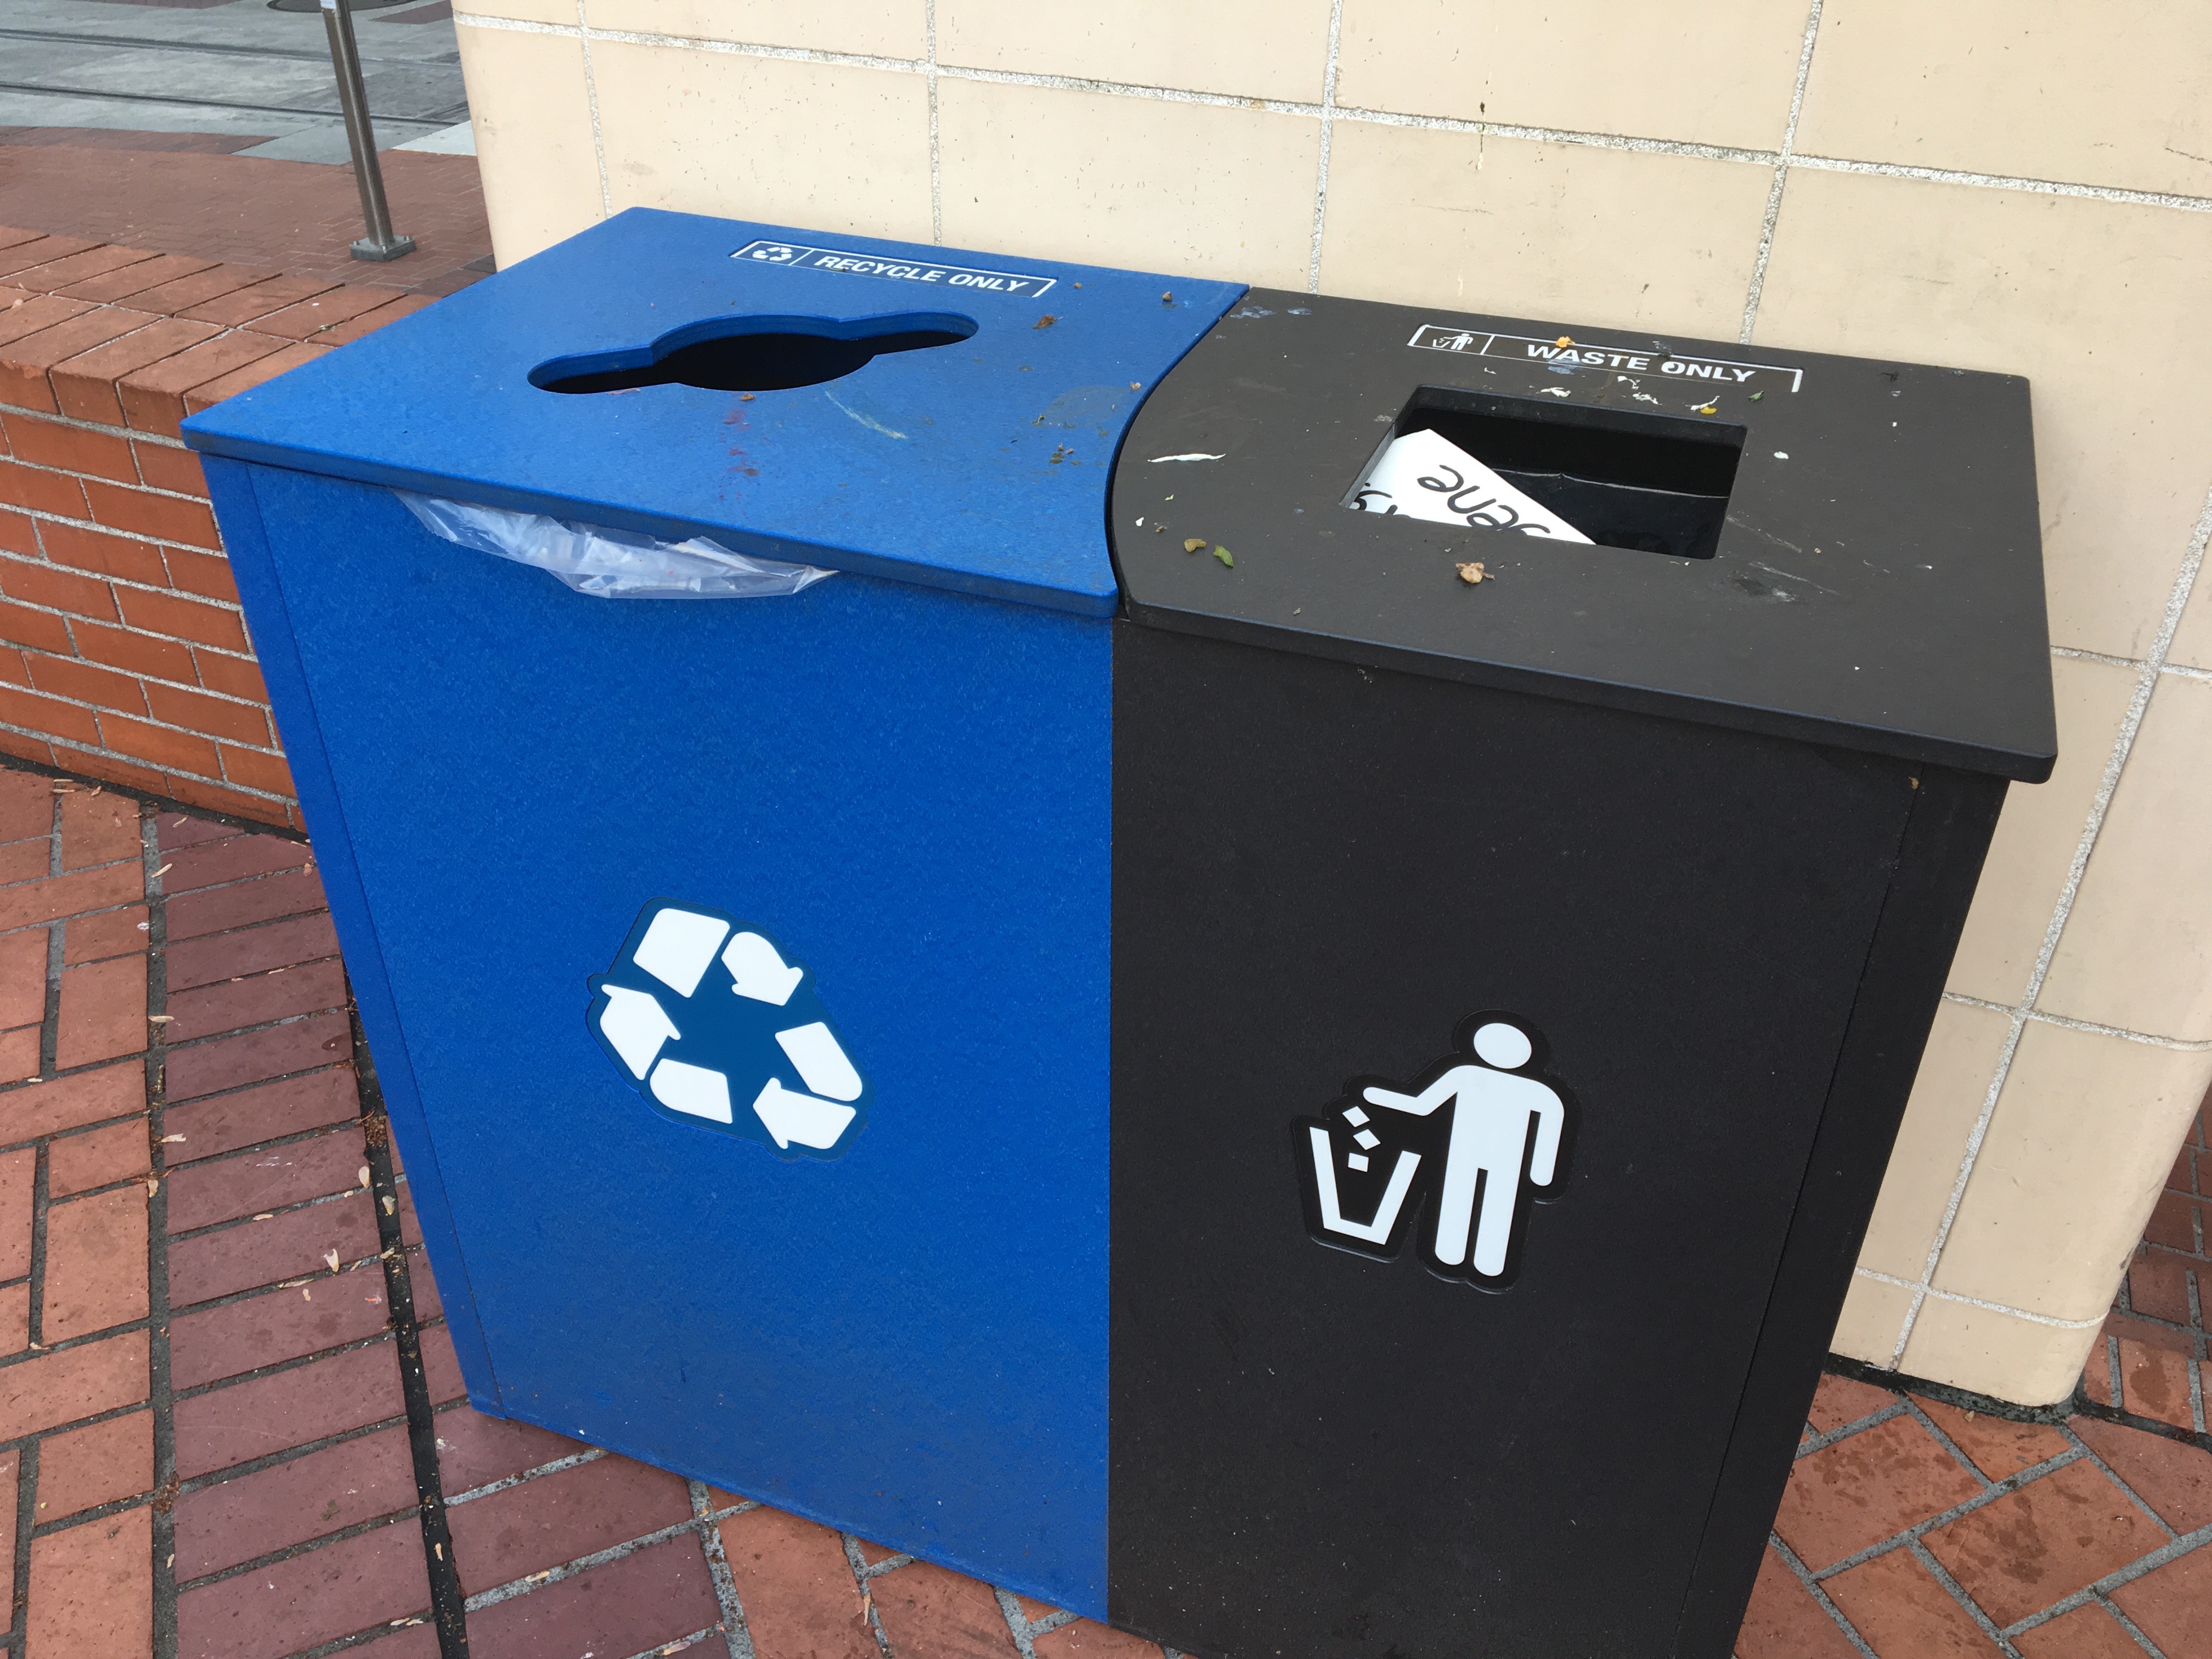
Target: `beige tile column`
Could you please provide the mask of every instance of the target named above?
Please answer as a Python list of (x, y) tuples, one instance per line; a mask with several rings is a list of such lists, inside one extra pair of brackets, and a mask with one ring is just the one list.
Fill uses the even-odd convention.
[(2197, 574), (2212, 520), (2212, 428), (2187, 413), (2212, 362), (2212, 145), (2184, 139), (2205, 127), (2201, 82), (2212, 26), (2198, 15), (2130, 6), (2128, 23), (2055, 5), (1978, 0), (1933, 10), (1894, 0), (1826, 0), (1776, 226), (1756, 338), (2027, 374), (2033, 382), (2062, 759), (2050, 783), (2011, 793), (1835, 1344), (1854, 1358), (2014, 1400), (2040, 1403), (2069, 1395), (2212, 1072), (2212, 684), (2193, 660), (2212, 653)]
[(1004, 0), (456, 0), (496, 252), (507, 264), (629, 205), (645, 204), (1580, 324), (2026, 373), (2033, 383), (2062, 756), (2053, 780), (2009, 798), (1835, 1343), (1848, 1355), (2021, 1401), (2069, 1392), (2212, 1064), (2212, 585), (2196, 580), (2212, 514), (2212, 427), (2200, 413), (2212, 359), (2212, 12), (2129, 0), (2100, 9), (2026, 0), (1700, 0), (1681, 8), (1510, 0), (1131, 0), (1103, 9)]

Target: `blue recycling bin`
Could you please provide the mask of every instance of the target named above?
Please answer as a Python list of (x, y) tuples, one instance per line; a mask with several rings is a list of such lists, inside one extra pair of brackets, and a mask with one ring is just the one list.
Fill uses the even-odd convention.
[[(1134, 407), (1242, 290), (1177, 279), (633, 210), (193, 422), (472, 1401), (1103, 1615), (1106, 1443), (1109, 630), (1118, 593), (1103, 532), (1110, 463)], [(505, 507), (839, 572), (793, 595), (696, 602), (599, 599), (433, 535), (399, 492)]]

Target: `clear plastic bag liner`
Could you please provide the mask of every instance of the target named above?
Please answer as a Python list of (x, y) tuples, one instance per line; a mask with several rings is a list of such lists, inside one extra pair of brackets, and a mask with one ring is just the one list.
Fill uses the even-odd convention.
[(393, 490), (398, 497), (431, 532), (458, 545), (538, 568), (574, 591), (598, 598), (702, 599), (791, 595), (836, 572), (808, 566), (756, 558), (728, 550), (700, 536), (673, 544), (625, 531), (556, 520), (549, 516)]

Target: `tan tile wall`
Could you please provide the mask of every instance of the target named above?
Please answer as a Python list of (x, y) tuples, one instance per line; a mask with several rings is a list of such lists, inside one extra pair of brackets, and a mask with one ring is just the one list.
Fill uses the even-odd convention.
[(1381, 298), (2023, 373), (2033, 379), (2063, 757), (2050, 784), (2013, 792), (1835, 1342), (1848, 1355), (2021, 1401), (2067, 1394), (2212, 1068), (2212, 595), (2194, 580), (2212, 521), (2212, 430), (2200, 398), (2212, 354), (2212, 10), (2131, 0), (2088, 9), (2044, 0), (1716, 0), (1633, 8), (1604, 0), (1224, 0), (1075, 7), (1036, 0), (460, 0), (460, 32), (497, 252), (508, 263), (635, 203)]

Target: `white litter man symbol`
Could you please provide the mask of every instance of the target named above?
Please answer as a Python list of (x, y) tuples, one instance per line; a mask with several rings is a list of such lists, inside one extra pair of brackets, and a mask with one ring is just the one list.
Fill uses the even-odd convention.
[(1300, 1119), (1295, 1127), (1309, 1231), (1317, 1241), (1370, 1255), (1395, 1258), (1424, 1206), (1430, 1212), (1424, 1255), (1431, 1272), (1501, 1289), (1516, 1276), (1529, 1200), (1549, 1195), (1560, 1178), (1571, 1136), (1571, 1107), (1560, 1091), (1530, 1072), (1538, 1048), (1530, 1028), (1511, 1016), (1479, 1015), (1462, 1026), (1457, 1050), (1408, 1091), (1369, 1079), (1354, 1079), (1329, 1119)]

